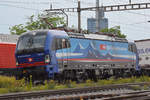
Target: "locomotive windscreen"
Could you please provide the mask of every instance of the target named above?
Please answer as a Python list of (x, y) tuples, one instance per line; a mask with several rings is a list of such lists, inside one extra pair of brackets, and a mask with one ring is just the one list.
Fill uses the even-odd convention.
[(25, 52), (25, 54), (29, 53), (33, 53), (42, 52), (44, 51), (44, 47), (46, 38), (46, 34), (41, 34), (41, 32), (37, 32), (39, 33), (29, 34), (27, 34), (20, 37), (18, 42), (17, 49), (17, 54), (24, 54)]

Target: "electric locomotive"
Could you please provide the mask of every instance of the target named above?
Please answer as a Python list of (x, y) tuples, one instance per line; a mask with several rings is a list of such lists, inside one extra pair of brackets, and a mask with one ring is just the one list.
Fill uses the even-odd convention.
[(136, 46), (134, 43), (129, 42), (125, 39), (119, 38), (112, 36), (101, 34), (85, 34), (70, 32), (59, 30), (34, 30), (36, 31), (27, 32), (20, 36), (17, 44), (15, 53), (16, 59), (16, 65), (20, 73), (17, 75), (21, 78), (24, 77), (28, 77), (32, 75), (33, 80), (42, 80), (48, 79), (65, 80), (83, 80), (90, 79), (94, 80), (103, 78), (107, 78), (111, 76), (119, 76), (132, 75), (136, 73), (140, 69), (138, 66), (138, 56)]

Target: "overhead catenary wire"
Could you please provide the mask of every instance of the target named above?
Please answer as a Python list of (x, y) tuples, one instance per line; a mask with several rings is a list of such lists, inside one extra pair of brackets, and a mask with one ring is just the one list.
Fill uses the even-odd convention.
[[(41, 8), (42, 5), (44, 8), (45, 5), (50, 6), (50, 4), (54, 3), (58, 4), (61, 2), (52, 1), (48, 2), (44, 1), (34, 1), (36, 2), (32, 1), (16, 1), (4, 0), (0, 0), (0, 4), (1, 6), (5, 6), (19, 8), (29, 10), (42, 11), (44, 11), (37, 8)], [(30, 4), (31, 7), (29, 7)], [(25, 7), (26, 6), (28, 7)], [(36, 6), (38, 7), (35, 7)]]
[[(4, 3), (15, 4), (35, 4), (44, 5), (48, 5), (50, 2), (44, 2), (39, 1), (35, 2), (29, 1), (31, 2), (20, 1), (16, 1), (4, 0), (0, 0), (0, 3)], [(59, 3), (57, 2), (51, 2), (52, 3)]]
[(122, 26), (127, 27), (133, 27), (135, 28), (131, 28), (136, 31), (137, 31), (137, 30), (141, 32), (143, 32), (150, 33), (150, 31), (145, 31), (145, 29), (141, 27), (139, 27), (135, 26), (137, 27), (133, 26), (137, 24), (125, 24), (115, 21), (111, 21), (109, 22), (120, 24), (122, 24)]
[[(131, 31), (138, 31), (136, 30), (141, 31), (139, 32), (144, 34), (144, 31), (145, 33), (145, 34), (150, 33), (150, 31), (145, 31), (145, 29), (145, 27), (141, 27), (137, 26), (136, 27), (134, 26), (138, 24), (142, 24), (147, 23), (143, 21), (134, 23), (129, 23), (127, 24), (115, 21), (115, 20), (109, 22), (120, 24), (124, 26), (122, 27), (127, 27), (131, 29), (133, 30)], [(71, 16), (77, 17), (78, 16), (74, 14), (70, 14), (69, 12), (70, 17)], [(86, 17), (88, 16), (84, 15), (82, 16)], [(133, 29), (133, 27), (134, 27), (134, 28)]]
[[(123, 12), (131, 13), (139, 15), (148, 16), (150, 16), (149, 14), (145, 14), (136, 12), (134, 11), (135, 12), (131, 11), (125, 11)], [(118, 4), (119, 2), (119, 4), (123, 4), (122, 1), (124, 0), (119, 0)], [(115, 2), (116, 2), (116, 0), (112, 0)], [(149, 1), (150, 1), (150, 0), (149, 0)]]
[[(140, 33), (147, 34), (147, 33), (150, 33), (150, 31), (145, 31), (144, 28), (141, 27), (134, 27), (134, 25), (141, 24), (146, 22), (129, 23), (129, 24), (121, 23), (121, 22), (118, 22), (113, 20), (113, 21), (109, 21), (113, 23), (118, 23), (118, 24), (122, 24), (123, 25), (123, 27), (128, 27), (129, 29), (133, 29), (129, 31), (138, 31), (139, 32), (140, 31)], [(74, 17), (77, 17), (77, 15), (74, 14), (68, 13), (69, 16), (74, 16)], [(83, 15), (84, 17), (88, 17), (86, 15)], [(76, 27), (77, 28), (77, 27)], [(134, 28), (133, 28), (134, 27)]]
[[(11, 7), (13, 6), (13, 7), (16, 7), (16, 8), (22, 8), (22, 9), (26, 9), (26, 10), (35, 10), (35, 11), (40, 9), (35, 9), (35, 8), (28, 8), (28, 7), (16, 6), (16, 5), (7, 5), (7, 6), (11, 6)], [(88, 4), (88, 2), (86, 3), (83, 0), (81, 0), (82, 3), (87, 5)], [(57, 4), (57, 5), (61, 5), (61, 3)], [(137, 24), (141, 24), (137, 22)], [(19, 4), (22, 4), (22, 3), (19, 3)], [(69, 0), (67, 0), (68, 2)], [(141, 15), (143, 15), (142, 13)], [(73, 1), (76, 1), (76, 0)], [(4, 0), (3, 0), (4, 1)], [(7, 1), (8, 1), (8, 0)], [(19, 1), (20, 2), (20, 1)], [(27, 2), (28, 3), (28, 2)], [(35, 3), (36, 4), (36, 3)], [(37, 3), (38, 4), (38, 3)], [(89, 3), (90, 4), (90, 3)], [(6, 6), (6, 5), (5, 5)], [(131, 12), (132, 13), (132, 12)], [(140, 15), (140, 14), (139, 14)], [(147, 16), (147, 15), (146, 15)]]
[[(135, 25), (140, 24), (148, 23), (143, 21), (141, 22), (129, 23), (130, 24), (120, 23), (125, 26), (125, 25), (129, 25), (127, 26), (129, 27), (135, 27)], [(143, 31), (145, 30), (145, 27), (141, 28), (143, 27), (138, 27), (139, 30), (139, 28), (144, 30), (140, 30)], [(136, 14), (144, 15), (146, 14), (137, 13)], [(147, 16), (149, 16), (148, 14)], [(131, 11), (131, 13), (132, 13), (132, 12)], [(83, 14), (83, 16), (84, 16), (84, 15)], [(136, 27), (137, 27), (137, 26), (136, 25)], [(132, 28), (132, 29), (133, 29), (134, 28)], [(148, 32), (147, 31), (147, 33), (148, 33)]]
[(27, 10), (41, 11), (39, 9), (31, 8), (19, 6), (15, 5), (5, 4), (0, 4), (0, 6), (6, 6), (10, 7), (21, 8)]
[[(148, 23), (146, 20), (146, 17), (150, 17), (150, 15), (145, 13), (145, 12), (143, 13), (145, 14), (136, 12), (130, 11), (124, 11), (125, 13), (129, 13), (134, 14), (141, 15), (145, 17), (144, 21), (145, 19), (145, 21), (141, 22), (137, 22), (132, 24), (128, 24), (123, 23), (120, 25), (125, 25), (123, 26), (128, 25), (129, 26), (130, 25), (130, 27), (134, 27), (136, 25), (135, 29), (137, 26), (138, 25), (144, 24)], [(143, 29), (144, 32), (146, 27), (145, 26), (143, 27), (139, 26), (141, 27), (138, 27), (138, 29), (141, 28)], [(119, 4), (122, 4), (121, 0), (119, 0)], [(124, 16), (122, 16), (128, 18), (130, 17)], [(116, 0), (112, 0), (115, 2), (116, 2)], [(150, 27), (147, 27), (148, 30)], [(144, 11), (145, 11), (145, 10), (144, 9)], [(149, 31), (149, 33), (150, 33), (150, 32)]]

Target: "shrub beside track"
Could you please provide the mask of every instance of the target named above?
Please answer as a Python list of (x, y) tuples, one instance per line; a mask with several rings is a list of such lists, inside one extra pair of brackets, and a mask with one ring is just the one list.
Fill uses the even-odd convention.
[[(60, 84), (52, 80), (48, 81), (47, 82), (46, 80), (44, 85), (33, 85), (31, 81), (28, 83), (27, 83), (23, 80), (15, 80), (15, 78), (14, 77), (10, 77), (0, 76), (0, 94), (6, 93), (23, 92), (31, 91), (48, 90), (54, 90), (70, 88), (76, 88), (91, 87), (100, 86), (116, 84), (133, 83), (146, 82), (150, 82), (150, 77), (145, 76), (137, 78), (136, 77), (121, 79), (123, 78), (119, 79), (114, 79), (112, 78), (108, 80), (98, 80), (98, 82), (94, 82), (90, 80), (87, 80), (86, 83), (81, 83), (77, 84), (76, 82), (71, 82), (71, 81), (65, 84)], [(135, 86), (137, 85), (132, 86), (132, 89), (136, 90), (143, 89), (148, 89), (149, 85), (150, 86), (149, 84), (146, 84), (142, 86)]]

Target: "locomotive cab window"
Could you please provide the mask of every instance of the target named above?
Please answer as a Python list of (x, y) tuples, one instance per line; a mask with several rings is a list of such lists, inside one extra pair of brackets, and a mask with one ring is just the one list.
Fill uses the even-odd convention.
[(52, 43), (52, 50), (56, 50), (60, 49), (69, 48), (70, 46), (70, 41), (68, 39), (64, 38), (55, 38)]
[(44, 49), (46, 38), (47, 33), (45, 32), (37, 32), (35, 33), (29, 33), (20, 37), (18, 41), (17, 48), (17, 54), (25, 54), (42, 52), (44, 51)]

